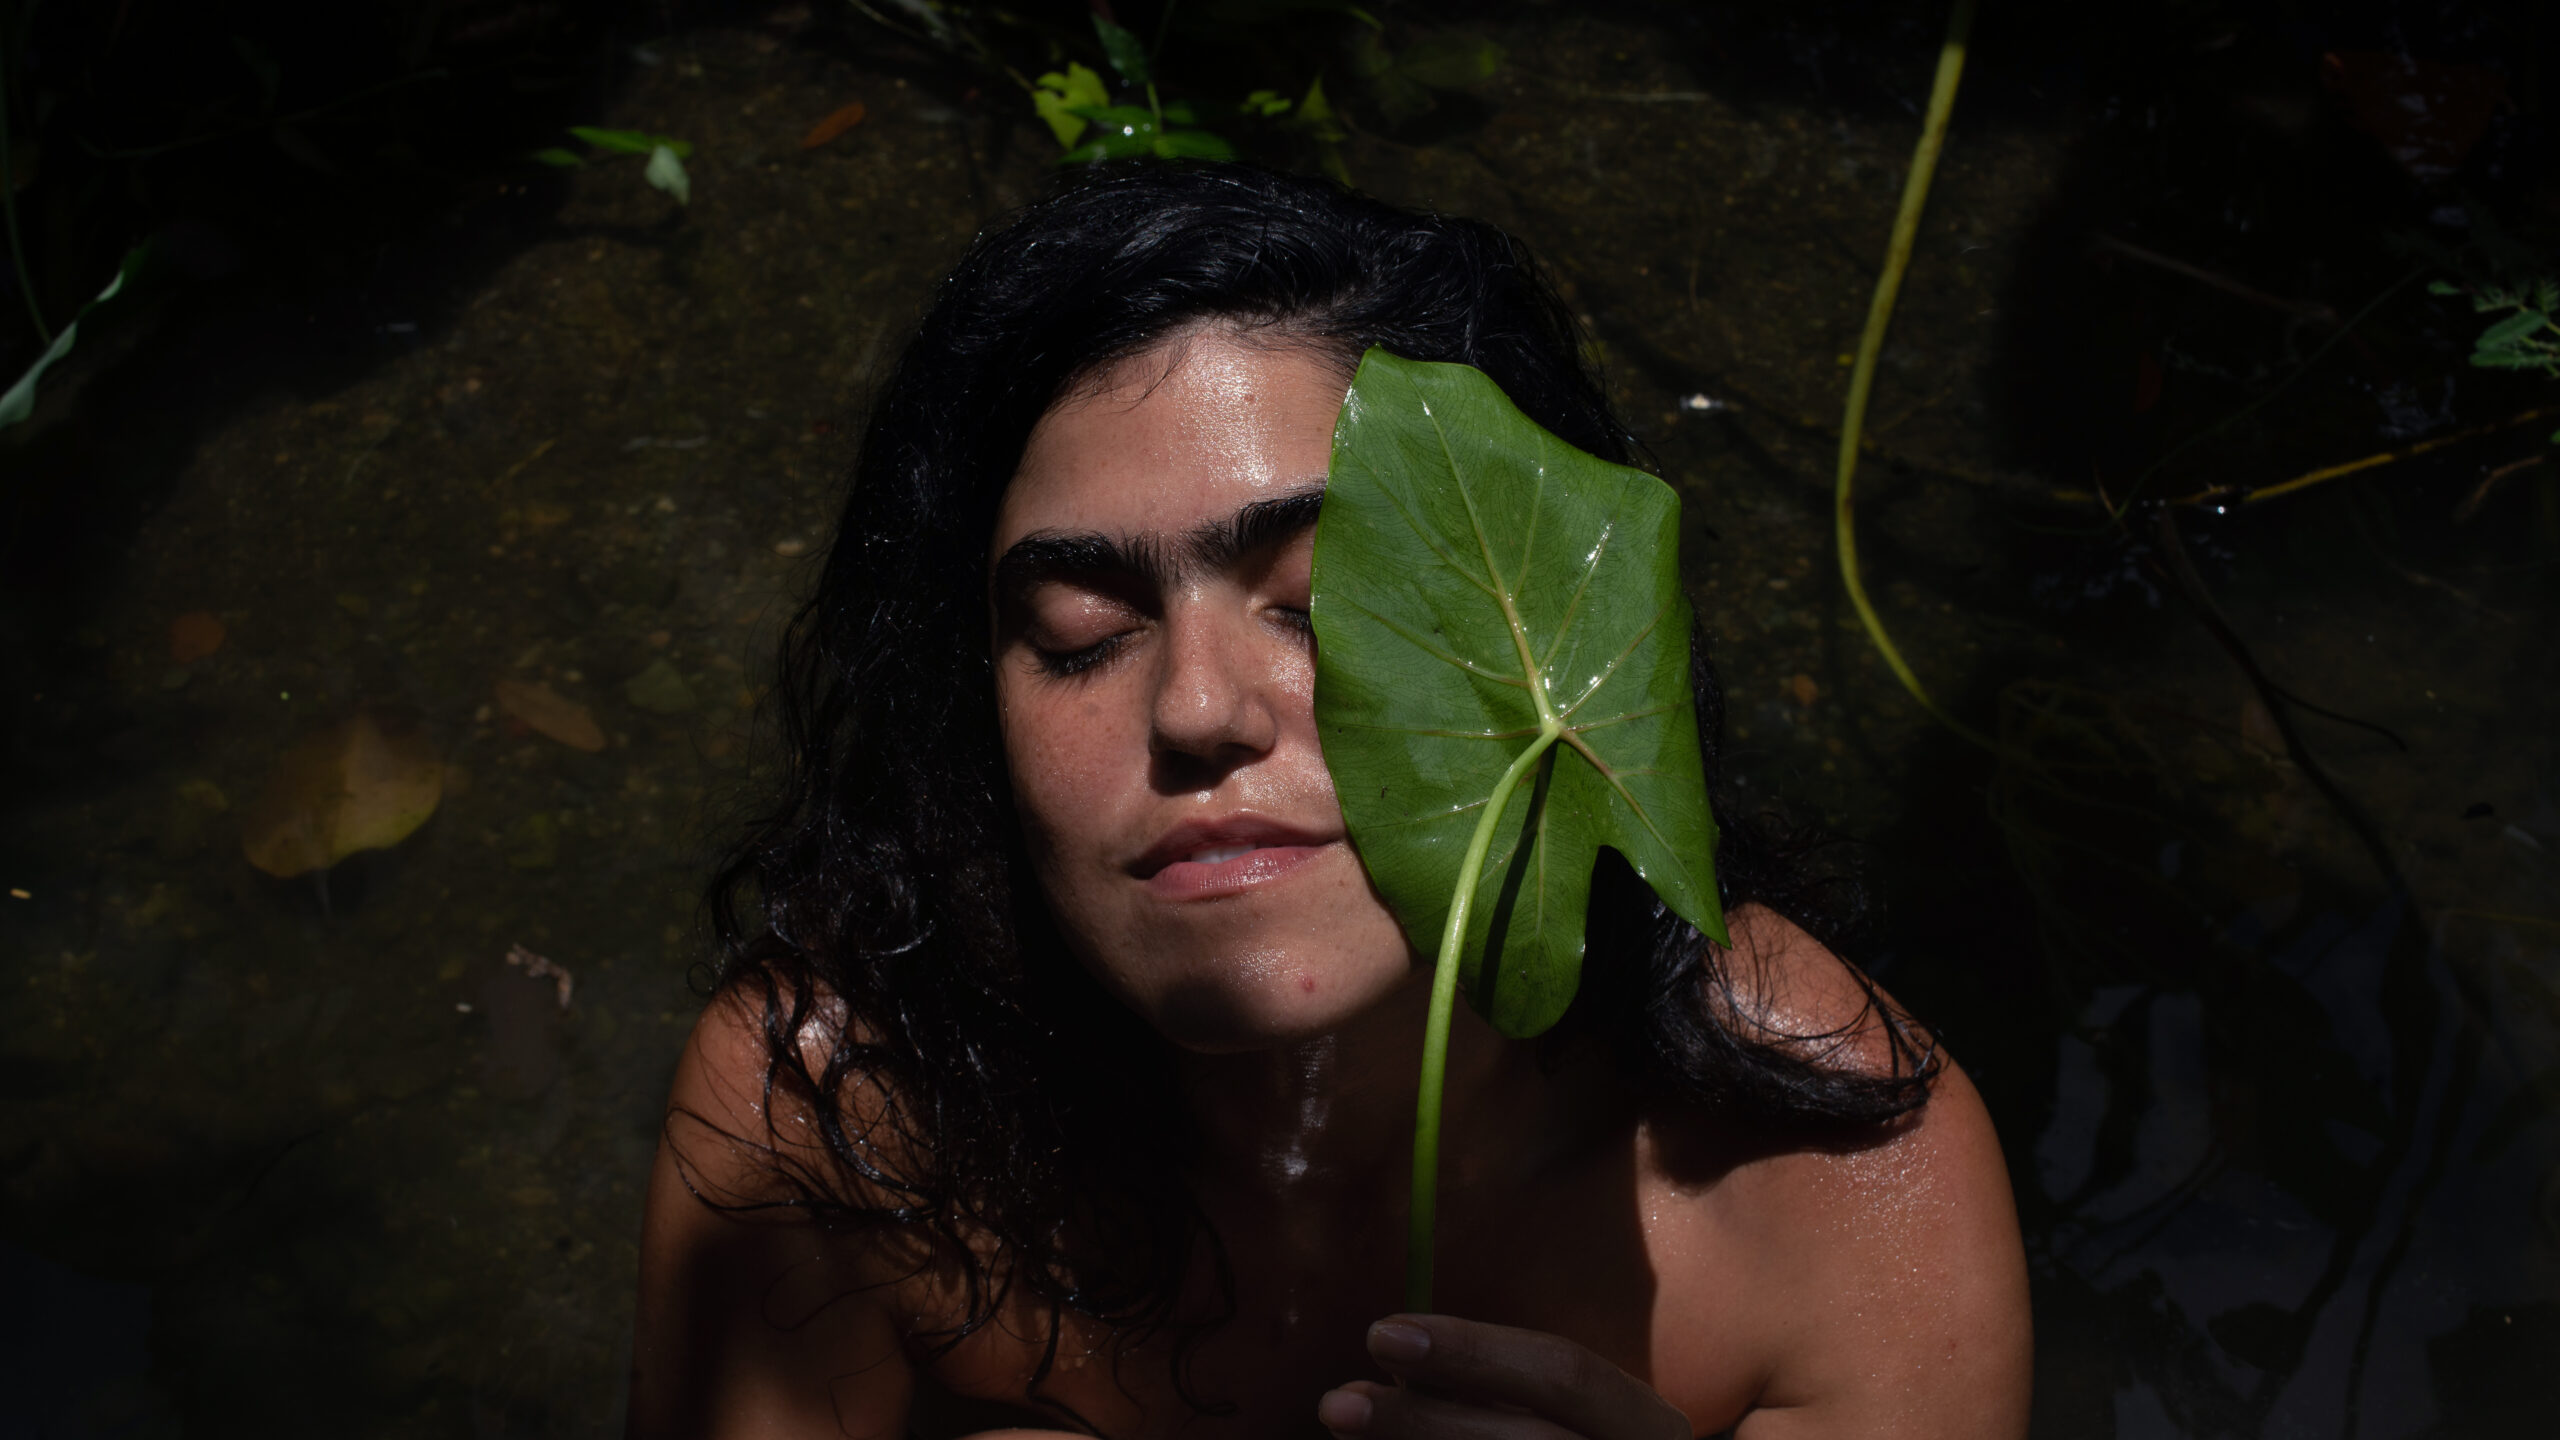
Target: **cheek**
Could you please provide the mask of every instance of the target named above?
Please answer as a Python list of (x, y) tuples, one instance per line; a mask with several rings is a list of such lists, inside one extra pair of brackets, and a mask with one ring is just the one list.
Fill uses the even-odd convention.
[(1042, 694), (1027, 686), (999, 686), (1001, 724), (1007, 763), (1018, 812), (1036, 856), (1048, 860), (1090, 848), (1099, 841), (1103, 822), (1113, 810), (1113, 788), (1125, 779), (1128, 763), (1113, 759), (1121, 747), (1111, 708), (1094, 694)]

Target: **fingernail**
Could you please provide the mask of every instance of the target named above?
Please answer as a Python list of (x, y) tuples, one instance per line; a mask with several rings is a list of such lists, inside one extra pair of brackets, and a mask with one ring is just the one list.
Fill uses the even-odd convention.
[(1373, 1404), (1364, 1394), (1346, 1390), (1332, 1390), (1321, 1396), (1317, 1410), (1317, 1419), (1328, 1430), (1354, 1432), (1365, 1431), (1373, 1417)]
[(1431, 1337), (1427, 1331), (1418, 1326), (1396, 1321), (1379, 1321), (1368, 1331), (1368, 1347), (1372, 1355), (1384, 1362), (1416, 1363), (1428, 1357), (1431, 1347)]

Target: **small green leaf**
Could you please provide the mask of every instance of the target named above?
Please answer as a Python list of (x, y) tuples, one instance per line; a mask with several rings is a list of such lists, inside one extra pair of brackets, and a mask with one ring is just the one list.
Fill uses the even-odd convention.
[(1473, 893), (1459, 972), (1469, 1001), (1506, 1035), (1535, 1036), (1561, 1018), (1578, 985), (1591, 872), (1600, 846), (1617, 849), (1675, 912), (1720, 941), (1724, 933), (1713, 870), (1714, 846), (1690, 676), (1690, 612), (1677, 575), (1678, 497), (1659, 479), (1579, 452), (1526, 418), (1490, 378), (1468, 366), (1407, 361), (1373, 348), (1363, 360), (1341, 414), (1314, 551), (1312, 621), (1318, 640), (1315, 709), (1324, 754), (1362, 863), (1418, 949), (1438, 950), (1473, 833), (1503, 778), (1532, 746), (1547, 747), (1495, 825)]
[(1305, 96), (1298, 106), (1298, 113), (1293, 123), (1306, 131), (1310, 138), (1325, 146), (1337, 145), (1347, 138), (1347, 133), (1342, 126), (1325, 93), (1322, 81), (1320, 76), (1311, 83)]
[(689, 204), (690, 194), (689, 176), (679, 157), (672, 147), (661, 145), (651, 151), (644, 174), (649, 184), (672, 195), (681, 204)]
[(659, 149), (669, 150), (680, 159), (689, 157), (694, 149), (690, 143), (676, 138), (632, 130), (613, 130), (582, 126), (569, 128), (568, 133), (600, 149), (612, 152), (647, 155)]
[(643, 132), (582, 126), (568, 128), (568, 133), (597, 148), (618, 153), (647, 154), (658, 146), (656, 138)]
[(2440, 296), (2452, 296), (2462, 294), (2461, 288), (2443, 280), (2430, 281), (2426, 288), (2428, 293)]
[(2531, 369), (2553, 364), (2551, 360), (2524, 351), (2512, 350), (2484, 350), (2477, 350), (2470, 358), (2471, 365), (2486, 368)]
[(1149, 61), (1143, 43), (1129, 30), (1097, 14), (1092, 17), (1093, 26), (1111, 66), (1129, 86), (1142, 88), (1151, 83)]
[(1062, 147), (1072, 146), (1087, 124), (1074, 113), (1075, 109), (1101, 107), (1109, 105), (1109, 95), (1097, 72), (1071, 62), (1064, 73), (1050, 72), (1039, 76), (1033, 96), (1035, 108), (1044, 122), (1050, 126)]
[(1155, 138), (1154, 149), (1157, 156), (1168, 159), (1183, 158), (1210, 160), (1233, 160), (1236, 154), (1233, 146), (1223, 138), (1206, 130), (1189, 129), (1164, 132)]
[(1196, 108), (1187, 101), (1173, 101), (1162, 105), (1161, 120), (1166, 127), (1183, 126), (1195, 126), (1199, 123)]
[(1238, 106), (1242, 113), (1268, 118), (1283, 114), (1291, 108), (1292, 101), (1271, 90), (1265, 89), (1250, 92)]
[(562, 168), (581, 168), (585, 162), (573, 152), (561, 147), (546, 147), (531, 153), (531, 158), (544, 164)]
[(2531, 335), (2549, 323), (2549, 317), (2537, 310), (2525, 309), (2492, 325), (2479, 336), (2474, 344), (2482, 350), (2503, 349)]

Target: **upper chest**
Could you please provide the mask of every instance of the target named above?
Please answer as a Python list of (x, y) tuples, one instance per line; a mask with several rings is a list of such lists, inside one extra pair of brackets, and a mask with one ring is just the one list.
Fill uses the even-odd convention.
[[(1170, 1331), (1116, 1353), (1106, 1336), (1063, 1325), (1052, 1353), (1046, 1316), (1025, 1311), (1005, 1317), (938, 1362), (931, 1379), (961, 1395), (1020, 1404), (1045, 1352), (1054, 1356), (1038, 1391), (1118, 1440), (1212, 1433), (1239, 1437), (1319, 1435), (1312, 1412), (1322, 1392), (1354, 1379), (1386, 1379), (1365, 1352), (1367, 1326), (1403, 1308), (1405, 1214), (1401, 1196), (1384, 1196), (1368, 1216), (1336, 1204), (1276, 1205), (1214, 1215), (1228, 1285), (1218, 1284), (1218, 1259), (1204, 1250), (1185, 1309), (1209, 1322), (1188, 1332)], [(1768, 1248), (1730, 1196), (1668, 1179), (1646, 1164), (1641, 1143), (1535, 1183), (1494, 1188), (1463, 1183), (1443, 1189), (1433, 1309), (1447, 1314), (1563, 1335), (1653, 1385), (1707, 1433), (1730, 1426), (1754, 1396), (1767, 1369)], [(1220, 1316), (1219, 1295), (1232, 1295), (1232, 1309)]]

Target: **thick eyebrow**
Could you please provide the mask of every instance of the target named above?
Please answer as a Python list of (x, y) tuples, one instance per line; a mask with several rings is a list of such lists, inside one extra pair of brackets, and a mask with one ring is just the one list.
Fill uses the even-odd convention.
[(1196, 526), (1171, 547), (1158, 535), (1113, 536), (1099, 532), (1035, 531), (1012, 544), (992, 567), (991, 588), (999, 606), (1021, 606), (1040, 585), (1053, 582), (1133, 581), (1162, 591), (1191, 569), (1226, 570), (1259, 549), (1288, 540), (1316, 524), (1324, 492), (1320, 481), (1290, 493), (1248, 503), (1226, 517)]
[(1193, 562), (1207, 569), (1229, 569), (1248, 554), (1291, 538), (1317, 523), (1324, 489), (1320, 482), (1287, 494), (1246, 504), (1222, 522), (1210, 522), (1194, 529), (1186, 539), (1185, 549)]

